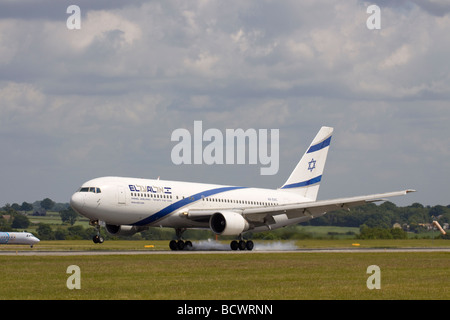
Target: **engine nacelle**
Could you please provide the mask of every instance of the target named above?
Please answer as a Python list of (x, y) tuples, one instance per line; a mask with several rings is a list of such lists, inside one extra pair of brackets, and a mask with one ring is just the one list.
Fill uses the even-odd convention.
[(223, 212), (217, 212), (212, 215), (210, 219), (210, 227), (213, 232), (219, 235), (239, 235), (243, 232), (249, 229), (249, 225), (243, 216), (235, 212), (229, 211)]
[(107, 232), (113, 235), (128, 236), (134, 235), (135, 233), (143, 231), (149, 228), (145, 227), (138, 226), (124, 225), (116, 225), (106, 224), (106, 228)]

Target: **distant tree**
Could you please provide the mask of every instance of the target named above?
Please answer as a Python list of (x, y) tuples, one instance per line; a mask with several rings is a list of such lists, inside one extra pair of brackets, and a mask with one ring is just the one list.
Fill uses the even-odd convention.
[(41, 240), (54, 240), (54, 233), (53, 233), (51, 228), (50, 225), (42, 223), (40, 223), (37, 229), (37, 231), (38, 235)]
[(383, 203), (379, 206), (380, 209), (385, 210), (395, 211), (397, 208), (397, 206), (393, 203), (389, 201), (387, 201)]
[(66, 239), (73, 240), (90, 239), (91, 238), (91, 234), (89, 229), (86, 229), (81, 226), (73, 226), (71, 227), (67, 228), (68, 234), (66, 237)]
[(58, 228), (54, 233), (55, 240), (66, 240), (67, 234), (68, 236), (68, 231), (66, 229)]
[(20, 208), (21, 211), (32, 211), (33, 209), (33, 208), (32, 204), (25, 202), (23, 202)]
[(11, 227), (16, 229), (20, 228), (21, 229), (28, 228), (28, 227), (30, 223), (29, 218), (25, 216), (20, 214), (15, 216), (13, 221), (11, 225)]
[(12, 231), (10, 224), (6, 218), (0, 213), (0, 230), (3, 231), (7, 232), (8, 231)]
[(392, 228), (391, 230), (390, 228), (390, 233), (391, 233), (394, 239), (407, 239), (407, 233), (403, 230), (399, 228)]
[(442, 215), (448, 212), (448, 209), (446, 207), (439, 205), (432, 207), (429, 212), (429, 215), (437, 218), (437, 217)]
[(2, 209), (6, 212), (6, 214), (10, 215), (11, 214), (15, 214), (16, 212), (11, 206), (8, 202)]
[(55, 202), (48, 198), (46, 198), (40, 202), (40, 206), (46, 210), (48, 210), (52, 209), (55, 204)]
[(68, 222), (69, 224), (73, 226), (76, 221), (77, 217), (78, 219), (78, 214), (71, 208), (67, 208), (69, 209), (62, 210), (59, 212), (62, 222), (64, 223)]

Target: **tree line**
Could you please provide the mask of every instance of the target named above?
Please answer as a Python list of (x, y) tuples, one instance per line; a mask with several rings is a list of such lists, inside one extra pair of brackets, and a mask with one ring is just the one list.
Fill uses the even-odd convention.
[(315, 226), (333, 226), (360, 227), (364, 225), (371, 228), (382, 228), (386, 229), (391, 228), (397, 223), (401, 225), (403, 229), (413, 232), (422, 230), (425, 226), (435, 220), (441, 224), (450, 223), (450, 205), (444, 206), (440, 205), (432, 206), (425, 206), (419, 203), (413, 203), (412, 205), (404, 207), (398, 207), (393, 203), (388, 201), (378, 205), (373, 203), (354, 208), (350, 210), (338, 210), (330, 212), (323, 216), (309, 221), (307, 224)]

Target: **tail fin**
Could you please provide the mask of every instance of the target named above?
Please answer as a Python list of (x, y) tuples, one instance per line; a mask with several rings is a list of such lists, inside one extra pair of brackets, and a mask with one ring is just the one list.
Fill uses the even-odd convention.
[(329, 127), (322, 127), (303, 156), (290, 176), (281, 189), (299, 194), (314, 201), (316, 200), (325, 165), (326, 160), (333, 131), (333, 128)]

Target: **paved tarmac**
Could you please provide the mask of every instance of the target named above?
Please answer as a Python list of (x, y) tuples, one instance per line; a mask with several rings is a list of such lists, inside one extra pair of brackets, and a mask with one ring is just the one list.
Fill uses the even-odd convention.
[(330, 248), (310, 249), (300, 248), (296, 249), (280, 250), (276, 249), (272, 250), (265, 249), (259, 250), (256, 248), (251, 251), (214, 250), (193, 250), (187, 251), (153, 250), (102, 250), (80, 251), (52, 251), (30, 250), (19, 250), (15, 251), (11, 250), (0, 250), (0, 256), (81, 256), (118, 255), (141, 255), (164, 254), (242, 254), (265, 253), (375, 253), (424, 252), (450, 252), (450, 248), (435, 247), (433, 248)]

